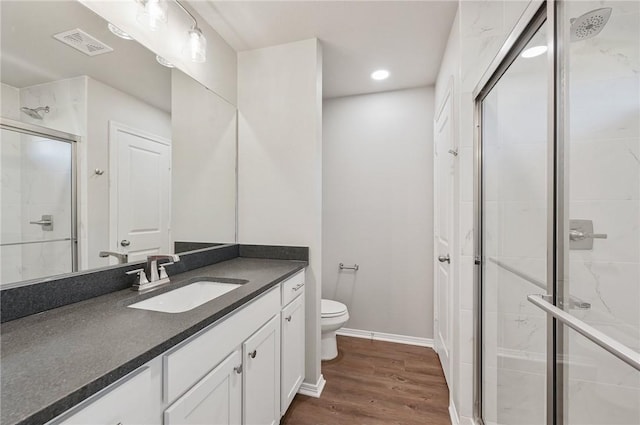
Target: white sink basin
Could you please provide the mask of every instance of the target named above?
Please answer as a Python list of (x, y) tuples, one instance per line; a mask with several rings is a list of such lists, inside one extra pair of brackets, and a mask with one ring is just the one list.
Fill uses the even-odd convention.
[(188, 285), (162, 294), (128, 306), (131, 308), (171, 313), (179, 313), (191, 310), (201, 305), (237, 288), (240, 284), (205, 281), (199, 281)]

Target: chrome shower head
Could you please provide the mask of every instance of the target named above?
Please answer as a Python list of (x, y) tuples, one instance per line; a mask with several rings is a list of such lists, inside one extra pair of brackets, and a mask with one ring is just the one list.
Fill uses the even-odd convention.
[(604, 8), (596, 9), (582, 15), (577, 18), (572, 18), (570, 21), (571, 24), (570, 29), (570, 37), (571, 41), (580, 41), (592, 38), (600, 33), (608, 21), (612, 12), (612, 8), (608, 7)]
[(32, 109), (32, 108), (25, 107), (21, 107), (20, 110), (28, 115), (32, 118), (37, 119), (42, 121), (43, 117), (40, 113), (41, 110), (45, 113), (49, 113), (50, 109), (48, 106), (44, 106), (46, 107), (40, 107)]

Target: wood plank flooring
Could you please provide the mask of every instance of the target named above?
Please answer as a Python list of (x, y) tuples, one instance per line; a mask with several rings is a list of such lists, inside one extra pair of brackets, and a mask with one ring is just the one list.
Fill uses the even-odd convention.
[(327, 382), (321, 397), (317, 399), (298, 394), (279, 424), (283, 425), (451, 425), (448, 410), (448, 390), (441, 367), (436, 354), (432, 349), (407, 345), (338, 336), (338, 358), (322, 363), (322, 372)]

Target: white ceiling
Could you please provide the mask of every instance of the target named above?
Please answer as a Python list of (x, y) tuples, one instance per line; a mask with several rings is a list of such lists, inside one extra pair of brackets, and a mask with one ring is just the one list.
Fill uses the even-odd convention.
[[(157, 63), (154, 54), (136, 42), (124, 40), (115, 36), (108, 30), (106, 21), (76, 1), (4, 1), (0, 2), (1, 12), (1, 32), (0, 73), (3, 83), (20, 88), (62, 79), (86, 75), (127, 93), (165, 111), (169, 111), (171, 106), (171, 71)], [(79, 28), (113, 48), (113, 52), (90, 57), (54, 39), (52, 34)]]
[[(436, 78), (457, 7), (457, 0), (433, 1), (208, 1), (204, 2), (192, 1), (193, 6), (225, 40), (237, 51), (254, 49), (316, 37), (321, 40), (323, 47), (323, 85), (324, 97), (334, 97), (407, 88), (434, 84)], [(370, 78), (371, 72), (381, 68), (389, 69), (391, 75), (386, 81), (375, 81)]]

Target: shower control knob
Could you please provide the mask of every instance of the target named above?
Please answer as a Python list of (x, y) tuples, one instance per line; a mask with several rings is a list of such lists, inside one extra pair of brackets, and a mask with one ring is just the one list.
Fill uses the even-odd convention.
[(445, 262), (450, 264), (451, 261), (450, 258), (449, 254), (445, 255), (447, 256), (438, 256), (438, 261), (443, 263)]
[(122, 240), (120, 243), (121, 246), (126, 247), (130, 246), (130, 241), (128, 240)]

